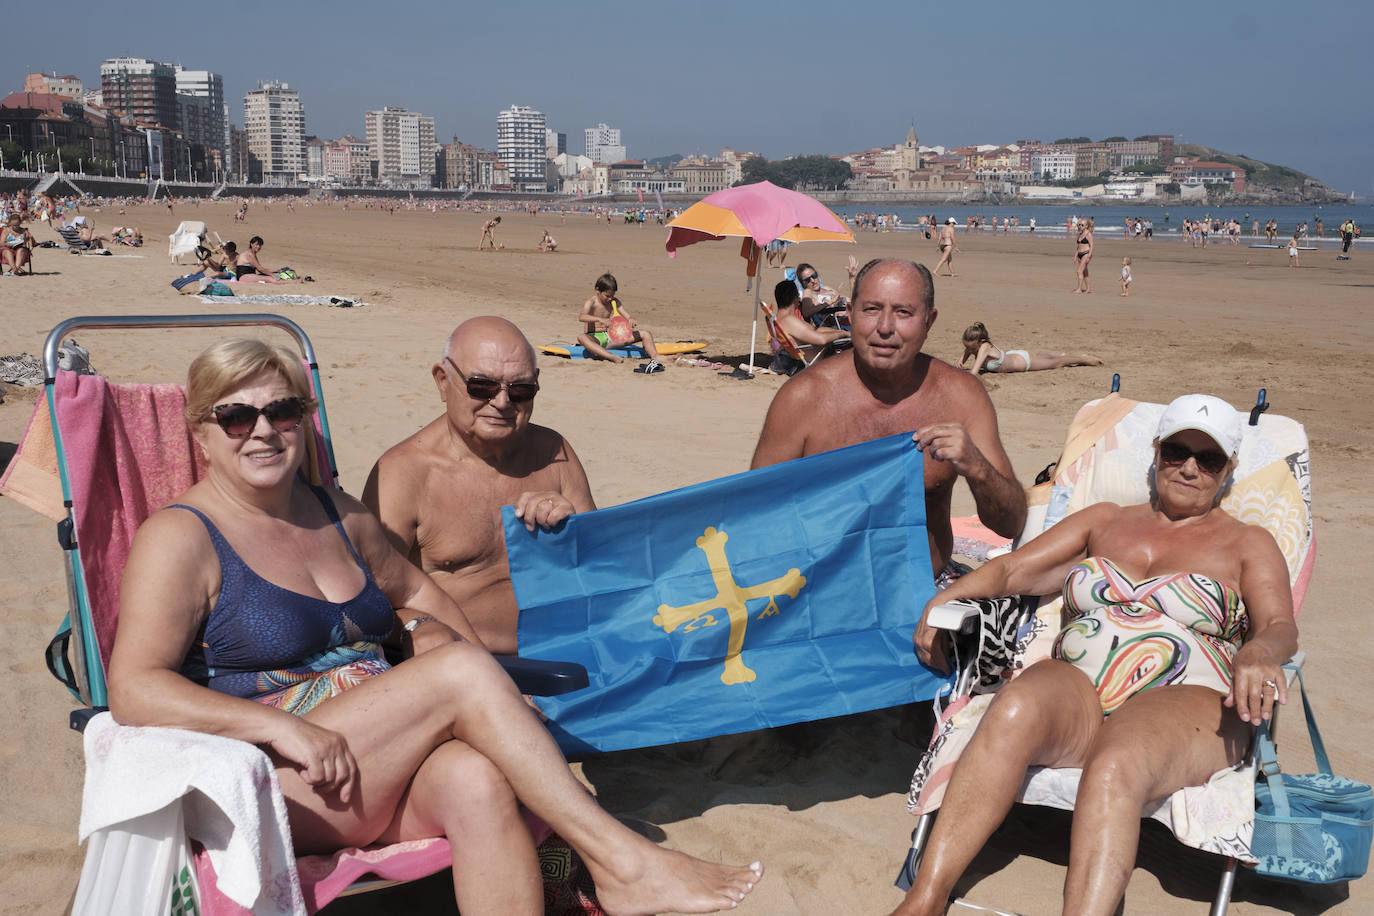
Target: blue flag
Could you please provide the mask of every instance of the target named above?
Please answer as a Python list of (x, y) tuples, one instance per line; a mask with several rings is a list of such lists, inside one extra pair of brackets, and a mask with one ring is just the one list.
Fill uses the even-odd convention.
[(562, 696), (537, 700), (565, 752), (608, 751), (673, 743), (888, 707), (938, 695), (949, 682), (918, 664), (911, 638), (924, 606), (934, 592), (926, 528), (922, 457), (907, 433), (744, 473), (570, 518), (558, 532), (527, 532), (508, 506), (502, 514), (516, 599), (521, 609), (517, 636), (521, 656), (581, 662), (589, 671), (590, 687)]

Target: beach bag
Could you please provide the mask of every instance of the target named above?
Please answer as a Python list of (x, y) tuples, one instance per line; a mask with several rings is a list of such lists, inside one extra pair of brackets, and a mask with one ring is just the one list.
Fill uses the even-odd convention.
[(610, 344), (616, 346), (631, 343), (634, 339), (634, 331), (628, 319), (621, 315), (618, 309), (618, 300), (613, 299), (611, 303), (612, 309), (612, 316), (610, 320), (607, 333)]
[(71, 912), (75, 916), (104, 916), (115, 913), (191, 916), (200, 912), (199, 897), (190, 842), (186, 833), (182, 799), (159, 810), (131, 819), (111, 828), (94, 831), (87, 842), (86, 856)]
[(200, 291), (200, 295), (219, 296), (225, 296), (230, 297), (234, 296), (234, 292), (227, 284), (216, 281), (213, 281), (204, 286)]
[(289, 267), (283, 267), (275, 275), (277, 279), (284, 280), (290, 280), (298, 278), (295, 270)]
[(1252, 852), (1258, 860), (1257, 873), (1266, 877), (1300, 883), (1329, 884), (1361, 878), (1367, 870), (1374, 830), (1374, 796), (1369, 785), (1333, 774), (1299, 671), (1298, 682), (1318, 773), (1298, 775), (1282, 773), (1278, 765), (1275, 748), (1266, 723), (1260, 726), (1257, 738), (1263, 782), (1257, 783)]

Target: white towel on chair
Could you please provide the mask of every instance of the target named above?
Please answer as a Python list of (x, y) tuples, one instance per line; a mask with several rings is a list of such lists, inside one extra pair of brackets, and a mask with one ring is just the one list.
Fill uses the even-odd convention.
[(94, 831), (110, 828), (182, 800), (187, 834), (206, 848), (216, 872), (219, 892), (255, 914), (305, 914), (284, 800), (274, 768), (266, 754), (254, 745), (228, 738), (175, 728), (142, 728), (119, 726), (107, 712), (93, 718), (84, 732), (86, 770), (79, 838), (84, 842)]

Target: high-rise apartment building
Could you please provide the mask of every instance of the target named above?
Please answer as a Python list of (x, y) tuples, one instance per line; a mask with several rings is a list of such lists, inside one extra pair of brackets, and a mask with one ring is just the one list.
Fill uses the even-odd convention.
[(604, 123), (600, 123), (595, 127), (585, 129), (585, 154), (596, 162), (609, 164), (622, 161), (627, 158), (626, 148), (621, 141), (621, 130), (609, 127)]
[(383, 183), (429, 183), (434, 176), (436, 148), (434, 118), (389, 105), (378, 111), (370, 111), (365, 114), (366, 136), (372, 159), (376, 164), (376, 178)]
[(567, 136), (566, 132), (558, 132), (546, 128), (545, 133), (546, 159), (555, 159), (558, 155), (567, 153)]
[(105, 107), (121, 117), (128, 117), (137, 122), (175, 130), (180, 128), (177, 109), (175, 68), (170, 64), (145, 59), (124, 57), (104, 60), (101, 65), (101, 95)]
[(189, 70), (178, 65), (175, 70), (176, 91), (182, 108), (187, 108), (186, 97), (201, 99), (204, 103), (189, 103), (194, 107), (205, 112), (203, 124), (191, 124), (187, 118), (182, 118), (181, 127), (183, 134), (188, 141), (218, 152), (220, 158), (226, 158), (230, 146), (228, 112), (224, 92), (222, 75), (205, 70)]
[(250, 177), (271, 184), (294, 179), (306, 170), (304, 142), (305, 134), (305, 115), (298, 90), (291, 89), (287, 83), (268, 80), (246, 94), (244, 102), (244, 129), (249, 160)]
[(518, 188), (542, 189), (547, 186), (545, 133), (546, 119), (544, 114), (526, 106), (514, 105), (498, 114), (497, 151), (500, 162), (509, 171), (510, 182)]

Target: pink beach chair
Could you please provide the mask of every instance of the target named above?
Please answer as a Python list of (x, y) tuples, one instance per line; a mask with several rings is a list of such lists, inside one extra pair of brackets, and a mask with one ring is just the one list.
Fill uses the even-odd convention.
[[(59, 540), (67, 559), (71, 612), (47, 651), (49, 668), (87, 708), (72, 711), (71, 728), (87, 733), (87, 790), (83, 813), (83, 834), (93, 806), (93, 779), (102, 791), (110, 789), (110, 774), (92, 771), (106, 760), (176, 759), (181, 753), (165, 753), (168, 743), (192, 741), (195, 734), (173, 729), (140, 729), (117, 726), (108, 717), (104, 674), (117, 624), (120, 576), (134, 535), (143, 519), (184, 492), (205, 472), (184, 421), (185, 393), (178, 385), (116, 385), (99, 376), (57, 371), (57, 344), (77, 328), (268, 326), (286, 331), (298, 342), (319, 403), (311, 464), (323, 485), (338, 486), (329, 427), (314, 349), (303, 330), (287, 318), (262, 314), (232, 315), (74, 318), (62, 323), (49, 334), (44, 352), (47, 398), (38, 403), (21, 446), (0, 484), (4, 493), (57, 520)], [(198, 837), (189, 817), (185, 823), (194, 843), (194, 874), (173, 874), (172, 885), (156, 890), (169, 900), (193, 898), (201, 913), (315, 912), (339, 896), (413, 880), (444, 870), (451, 862), (448, 840), (440, 838), (369, 849), (348, 848), (327, 856), (292, 857), (284, 806), (272, 807), (271, 789), (281, 799), (274, 772), (263, 751), (239, 742), (233, 754), (210, 759), (203, 770), (224, 770), (224, 758), (240, 756), (246, 762), (234, 791), (281, 821), (252, 840), (259, 874), (258, 897), (222, 893), (213, 860), (241, 866), (242, 842), (213, 823)], [(513, 658), (503, 664), (525, 693), (548, 696), (587, 685), (581, 666)], [(97, 912), (91, 887), (125, 870), (93, 862), (95, 847), (106, 851), (137, 840), (138, 828), (114, 829), (115, 838), (91, 839), (75, 912)], [(178, 771), (167, 778), (187, 781), (177, 806), (197, 788), (196, 775)], [(537, 844), (549, 835), (548, 827), (527, 814)], [(118, 881), (137, 886), (140, 877), (119, 874)], [(279, 862), (271, 861), (273, 847), (284, 851)]]
[[(913, 779), (907, 806), (919, 818), (898, 886), (911, 887), (934, 819), (953, 768), (997, 689), (1025, 667), (1047, 655), (1060, 626), (1061, 598), (1036, 606), (1034, 599), (1006, 598), (972, 605), (964, 602), (931, 609), (931, 624), (952, 631), (964, 661), (947, 705), (941, 711), (930, 749), (922, 758)], [(1028, 493), (1029, 518), (1017, 545), (1048, 529), (1068, 514), (1104, 500), (1133, 505), (1146, 500), (1146, 472), (1152, 457), (1152, 439), (1164, 406), (1125, 399), (1114, 392), (1081, 408), (1070, 425), (1062, 455)], [(1300, 423), (1270, 414), (1262, 390), (1243, 439), (1235, 481), (1221, 505), (1242, 521), (1263, 525), (1274, 535), (1288, 563), (1295, 610), (1299, 609), (1310, 581), (1314, 561), (1308, 440)], [(1224, 856), (1226, 863), (1211, 911), (1216, 916), (1226, 913), (1238, 865), (1256, 863), (1250, 849), (1257, 767), (1253, 751), (1240, 766), (1219, 771), (1203, 786), (1183, 789), (1162, 802), (1147, 806), (1141, 816), (1163, 822), (1183, 844)], [(1017, 801), (1072, 810), (1081, 770), (1032, 768)], [(1297, 669), (1303, 660), (1301, 652), (1288, 663)]]

